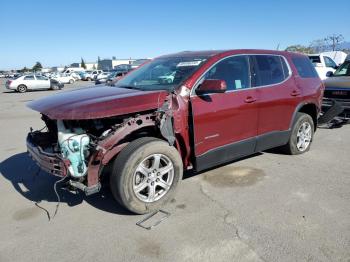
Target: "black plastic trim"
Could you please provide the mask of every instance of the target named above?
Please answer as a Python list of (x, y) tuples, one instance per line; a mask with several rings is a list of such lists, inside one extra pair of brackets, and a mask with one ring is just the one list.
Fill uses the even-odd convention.
[(208, 169), (212, 167), (232, 161), (259, 152), (287, 144), (291, 134), (291, 130), (287, 130), (285, 131), (276, 131), (268, 133), (255, 137), (250, 138), (242, 141), (236, 142), (213, 149), (201, 155), (196, 157), (196, 171), (200, 171)]

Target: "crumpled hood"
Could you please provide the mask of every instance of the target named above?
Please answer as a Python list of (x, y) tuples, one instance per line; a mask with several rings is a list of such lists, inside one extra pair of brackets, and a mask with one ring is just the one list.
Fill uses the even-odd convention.
[(52, 119), (73, 120), (102, 118), (155, 109), (160, 108), (168, 93), (165, 91), (145, 91), (105, 86), (95, 86), (97, 87), (86, 88), (65, 92), (40, 99), (27, 103), (28, 107), (45, 115)]

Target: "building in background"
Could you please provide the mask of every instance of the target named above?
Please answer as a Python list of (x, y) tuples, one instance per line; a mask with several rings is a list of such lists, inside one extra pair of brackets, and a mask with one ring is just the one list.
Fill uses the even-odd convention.
[(51, 67), (53, 73), (54, 72), (63, 72), (65, 68), (61, 66), (62, 67), (56, 67), (58, 66), (54, 67)]
[(137, 59), (133, 59), (129, 58), (131, 59), (103, 59), (99, 61), (98, 68), (105, 71), (111, 70), (115, 69), (116, 66), (123, 64), (130, 64)]
[[(97, 69), (98, 65), (98, 63), (96, 62), (85, 62), (86, 70), (92, 70)], [(69, 66), (72, 67), (81, 67), (81, 63), (73, 63)]]
[[(140, 65), (145, 62), (151, 60), (149, 59), (131, 59), (133, 58), (127, 59), (117, 59), (117, 58), (113, 56), (112, 59), (101, 59), (100, 61), (96, 62), (85, 62), (86, 68), (86, 70), (91, 70), (100, 69), (105, 71), (109, 71), (114, 69), (119, 65), (126, 64), (130, 65), (134, 68), (138, 67)], [(73, 63), (69, 66), (72, 67), (81, 67), (81, 63)]]
[(42, 68), (41, 71), (43, 73), (48, 73), (53, 71), (53, 69), (51, 68)]

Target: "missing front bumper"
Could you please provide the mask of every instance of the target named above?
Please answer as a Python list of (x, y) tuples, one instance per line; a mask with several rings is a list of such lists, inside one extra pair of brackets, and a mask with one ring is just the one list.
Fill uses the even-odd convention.
[(68, 164), (65, 160), (61, 158), (59, 154), (55, 153), (47, 152), (40, 146), (35, 143), (33, 137), (33, 133), (29, 133), (27, 137), (26, 143), (27, 145), (27, 151), (29, 155), (33, 160), (41, 169), (50, 174), (56, 176), (63, 177), (67, 176)]

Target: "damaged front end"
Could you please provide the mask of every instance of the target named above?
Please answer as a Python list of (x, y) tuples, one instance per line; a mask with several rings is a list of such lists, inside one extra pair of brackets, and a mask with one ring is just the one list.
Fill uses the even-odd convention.
[(50, 174), (61, 177), (67, 177), (68, 182), (71, 187), (84, 191), (86, 195), (90, 195), (99, 191), (101, 187), (100, 178), (103, 170), (126, 145), (131, 141), (140, 137), (150, 135), (168, 140), (169, 144), (173, 144), (175, 140), (172, 125), (172, 116), (168, 110), (168, 105), (166, 102), (161, 109), (136, 114), (119, 116), (100, 119), (82, 120), (54, 120), (42, 114), (42, 118), (46, 125), (46, 131), (31, 131), (27, 137), (27, 149), (29, 154), (39, 167)]

